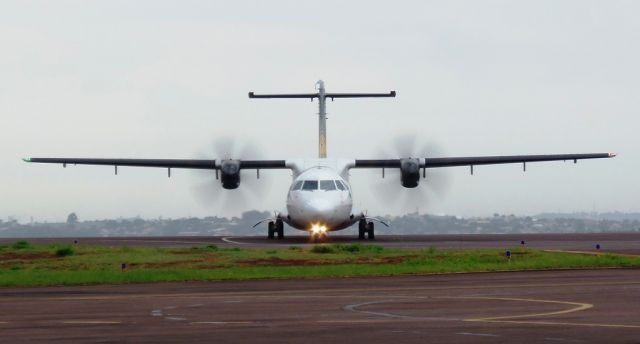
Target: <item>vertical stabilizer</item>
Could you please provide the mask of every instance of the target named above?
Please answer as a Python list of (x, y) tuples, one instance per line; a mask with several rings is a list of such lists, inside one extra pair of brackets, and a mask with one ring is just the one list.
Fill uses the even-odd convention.
[(323, 81), (319, 80), (316, 85), (318, 92), (319, 113), (318, 111), (319, 118), (319, 158), (327, 158), (326, 125), (326, 95)]

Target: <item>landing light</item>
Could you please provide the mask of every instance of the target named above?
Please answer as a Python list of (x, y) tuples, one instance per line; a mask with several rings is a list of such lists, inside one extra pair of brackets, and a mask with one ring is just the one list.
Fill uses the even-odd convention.
[(323, 236), (325, 235), (327, 231), (327, 227), (323, 225), (317, 224), (313, 224), (310, 231), (312, 236), (312, 237), (319, 236)]

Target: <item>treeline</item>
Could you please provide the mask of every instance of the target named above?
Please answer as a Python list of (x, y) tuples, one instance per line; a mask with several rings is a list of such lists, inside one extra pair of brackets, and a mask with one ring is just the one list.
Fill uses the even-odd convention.
[[(249, 211), (238, 217), (227, 218), (219, 217), (165, 219), (114, 219), (83, 221), (75, 213), (69, 214), (66, 222), (56, 223), (47, 223), (37, 222), (26, 224), (21, 224), (14, 220), (0, 221), (0, 237), (97, 237), (120, 236), (185, 236), (264, 235), (266, 225), (252, 226), (258, 222), (271, 216), (271, 212)], [(384, 218), (392, 225), (388, 230), (378, 225), (380, 234), (456, 234), (525, 233), (574, 233), (597, 232), (621, 232), (640, 231), (640, 216), (616, 213), (617, 219), (584, 213), (573, 218), (570, 214), (558, 214), (522, 217), (496, 214), (490, 217), (464, 218), (453, 216), (439, 216), (413, 213), (401, 216), (388, 216)], [(355, 235), (355, 226), (337, 234)], [(290, 235), (298, 232), (290, 228), (284, 228)]]

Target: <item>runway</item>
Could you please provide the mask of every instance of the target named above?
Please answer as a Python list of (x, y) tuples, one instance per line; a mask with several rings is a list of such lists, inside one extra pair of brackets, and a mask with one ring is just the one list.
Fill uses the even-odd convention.
[[(0, 334), (14, 342), (209, 342), (226, 343), (249, 342), (343, 342), (347, 339), (370, 343), (415, 342), (493, 343), (497, 342), (560, 343), (640, 343), (640, 269), (583, 270), (457, 274), (421, 276), (298, 280), (271, 280), (236, 282), (202, 282), (99, 286), (0, 289)], [(378, 236), (376, 241), (361, 241), (349, 236), (331, 236), (326, 243), (371, 243), (388, 247), (429, 247), (459, 249), (484, 248), (516, 248), (523, 239), (529, 248), (594, 251), (597, 243), (604, 252), (640, 254), (640, 233), (596, 233), (592, 234), (545, 234)], [(255, 248), (313, 245), (306, 236), (289, 236), (281, 241), (256, 237), (159, 237), (26, 239), (34, 243), (77, 241), (81, 244), (178, 247), (208, 245)], [(2, 244), (13, 242), (18, 239), (1, 239)]]
[[(432, 247), (446, 249), (498, 248), (502, 249), (515, 248), (520, 246), (521, 241), (525, 241), (525, 245), (530, 248), (577, 251), (596, 251), (596, 245), (600, 245), (600, 251), (640, 255), (640, 232), (628, 233), (583, 233), (533, 234), (458, 234), (446, 235), (442, 234), (434, 235), (378, 235), (374, 241), (358, 240), (355, 236), (331, 235), (321, 242), (332, 243), (357, 243), (381, 245), (387, 247), (416, 248), (425, 248)], [(221, 247), (274, 248), (284, 248), (294, 245), (302, 246), (315, 244), (318, 242), (311, 242), (308, 235), (297, 231), (295, 236), (290, 235), (281, 240), (269, 240), (264, 236), (237, 236), (217, 237), (195, 236), (169, 237), (115, 237), (93, 238), (48, 238), (24, 239), (34, 243), (65, 242), (72, 243), (76, 241), (81, 244), (93, 244), (111, 246), (120, 246), (125, 245), (136, 246), (188, 247), (202, 245), (216, 245)], [(12, 243), (19, 239), (11, 238), (2, 238), (0, 243)]]
[(455, 274), (447, 275), (301, 280), (272, 280), (237, 282), (211, 282), (65, 287), (0, 289), (0, 331), (4, 339), (13, 342), (205, 342), (228, 343), (246, 342), (267, 343), (295, 342), (318, 343), (351, 341), (368, 343), (417, 342), (494, 343), (498, 342), (537, 343), (640, 343), (640, 269), (609, 269), (532, 272)]

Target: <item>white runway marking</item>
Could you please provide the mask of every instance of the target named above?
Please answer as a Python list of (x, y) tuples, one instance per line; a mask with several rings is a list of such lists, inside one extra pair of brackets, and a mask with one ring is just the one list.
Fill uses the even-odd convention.
[(179, 321), (183, 321), (187, 320), (186, 318), (182, 317), (165, 317), (165, 319), (170, 320)]
[[(463, 320), (458, 318), (438, 317), (420, 317), (403, 315), (391, 313), (370, 311), (362, 310), (358, 309), (359, 307), (376, 304), (396, 302), (400, 300), (383, 300), (381, 301), (374, 301), (348, 305), (342, 308), (345, 310), (357, 313), (361, 313), (365, 314), (381, 316), (389, 318), (406, 319), (411, 319), (441, 321), (458, 321)], [(424, 296), (419, 298), (424, 299)]]
[(491, 334), (485, 333), (476, 333), (464, 332), (455, 333), (458, 335), (475, 336), (492, 337), (500, 337), (500, 335)]
[(69, 321), (63, 321), (64, 324), (78, 324), (93, 325), (106, 324), (104, 325), (113, 324), (119, 324), (122, 322), (120, 321), (114, 321), (94, 320), (71, 320)]
[(154, 240), (140, 239), (142, 240), (134, 239), (128, 239), (124, 240), (118, 239), (100, 239), (100, 241), (107, 242), (124, 242), (147, 243), (163, 243), (172, 244), (170, 243), (177, 244), (211, 244), (211, 242), (199, 241), (181, 241), (159, 240)]
[(249, 243), (235, 241), (231, 239), (229, 238), (231, 237), (223, 237), (221, 240), (228, 243), (244, 245)]
[(255, 322), (249, 321), (201, 321), (199, 322), (191, 322), (191, 324), (211, 324), (218, 325), (237, 324), (251, 324)]
[(545, 339), (543, 340), (550, 341), (572, 341), (576, 342), (578, 340), (569, 340), (562, 338), (546, 337), (542, 339)]

